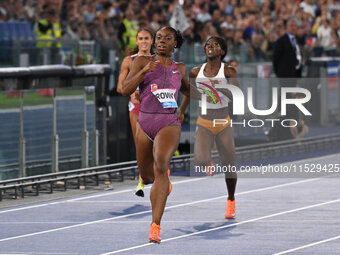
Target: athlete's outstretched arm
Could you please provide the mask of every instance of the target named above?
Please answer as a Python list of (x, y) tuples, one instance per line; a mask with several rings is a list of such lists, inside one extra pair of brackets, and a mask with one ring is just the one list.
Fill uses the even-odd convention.
[(123, 83), (122, 90), (122, 95), (127, 96), (127, 95), (131, 95), (137, 88), (142, 81), (146, 73), (154, 71), (159, 61), (152, 61), (147, 57), (146, 57), (141, 56), (136, 59), (132, 63), (129, 74), (128, 75)]
[(121, 68), (118, 80), (117, 91), (118, 93), (122, 93), (122, 85), (127, 76), (128, 75), (130, 66), (132, 62), (132, 60), (130, 56), (126, 56), (128, 57), (125, 57), (121, 65)]

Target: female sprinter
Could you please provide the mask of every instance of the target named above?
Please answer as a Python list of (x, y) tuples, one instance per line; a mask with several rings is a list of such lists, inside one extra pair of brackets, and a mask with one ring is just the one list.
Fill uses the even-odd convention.
[[(230, 91), (224, 87), (227, 83), (238, 86), (235, 69), (222, 62), (227, 53), (227, 44), (221, 37), (211, 37), (205, 44), (204, 49), (208, 62), (194, 68), (190, 72), (190, 83), (197, 88), (202, 93), (207, 93), (207, 98), (210, 99), (210, 95), (214, 95), (214, 91), (218, 93), (218, 98), (216, 94), (214, 99), (218, 100), (216, 104), (207, 99), (206, 107), (207, 111), (205, 115), (200, 114), (197, 121), (197, 130), (194, 148), (195, 160), (195, 164), (206, 168), (210, 165), (211, 150), (215, 140), (222, 165), (225, 169), (234, 170), (235, 156), (234, 142), (232, 132), (232, 128), (229, 126), (230, 120), (228, 109), (228, 102), (232, 99), (232, 95)], [(234, 218), (235, 214), (235, 200), (234, 196), (237, 180), (237, 175), (235, 171), (226, 171), (225, 177), (228, 193), (227, 206), (225, 214), (225, 218)], [(214, 125), (213, 119), (225, 119), (225, 125)], [(192, 96), (197, 97), (193, 92)]]
[[(138, 57), (133, 63), (127, 78), (124, 82), (122, 91), (124, 95), (128, 95), (134, 92), (139, 85), (140, 91), (140, 111), (136, 134), (137, 161), (142, 178), (145, 184), (153, 183), (150, 195), (152, 210), (152, 223), (150, 229), (149, 242), (161, 243), (160, 224), (168, 195), (171, 190), (171, 184), (169, 180), (167, 172), (169, 163), (173, 154), (177, 148), (180, 140), (181, 124), (176, 114), (177, 108), (177, 100), (179, 89), (188, 98), (190, 95), (189, 84), (186, 75), (186, 66), (182, 63), (176, 63), (170, 58), (174, 48), (179, 48), (183, 41), (181, 34), (171, 27), (163, 27), (157, 31), (154, 41), (154, 45), (156, 49), (156, 55), (149, 57)], [(183, 117), (187, 104), (182, 104), (178, 115)]]
[[(144, 29), (139, 30), (137, 34), (136, 42), (137, 46), (135, 51), (133, 55), (125, 57), (121, 65), (121, 69), (118, 81), (117, 92), (122, 94), (122, 85), (128, 74), (130, 70), (132, 62), (139, 56), (151, 56), (152, 50), (151, 50), (153, 39), (153, 35), (152, 31), (146, 28), (142, 28)], [(136, 125), (139, 113), (140, 104), (139, 99), (139, 92), (138, 87), (135, 92), (131, 94), (129, 104), (129, 115), (131, 127), (133, 135), (134, 141), (136, 141), (136, 136), (135, 138), (136, 130)], [(142, 179), (139, 174), (139, 182), (135, 191), (135, 195), (139, 196), (144, 197), (144, 185)]]

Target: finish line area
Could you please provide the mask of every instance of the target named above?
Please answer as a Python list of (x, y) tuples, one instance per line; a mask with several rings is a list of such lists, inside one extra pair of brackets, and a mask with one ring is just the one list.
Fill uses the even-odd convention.
[[(111, 191), (100, 191), (94, 194), (81, 195), (45, 202), (38, 202), (0, 209), (0, 254), (209, 254), (339, 254), (340, 246), (340, 221), (338, 217), (340, 209), (340, 183), (339, 174), (321, 178), (294, 179), (290, 178), (243, 178), (239, 175), (236, 193), (236, 218), (232, 220), (223, 219), (227, 200), (224, 175), (220, 174), (213, 177), (195, 177), (172, 176), (173, 190), (168, 200), (161, 224), (161, 244), (148, 244), (148, 233), (151, 220), (151, 208), (149, 199), (150, 185), (145, 189), (147, 195), (143, 198), (132, 195), (137, 182)], [(325, 156), (289, 162), (281, 164), (304, 163), (339, 163), (340, 153)]]

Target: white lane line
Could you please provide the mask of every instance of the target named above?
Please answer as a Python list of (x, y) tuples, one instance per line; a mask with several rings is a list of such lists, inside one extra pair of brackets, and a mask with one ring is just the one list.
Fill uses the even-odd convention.
[(288, 250), (283, 251), (278, 253), (272, 254), (275, 255), (280, 255), (289, 253), (299, 250), (307, 248), (321, 244), (332, 241), (339, 239), (340, 239), (340, 235), (338, 236), (337, 236), (327, 239), (312, 243), (302, 246), (298, 247)]
[[(112, 220), (120, 219), (129, 217), (134, 216), (150, 213), (153, 212), (150, 210), (146, 210), (144, 211), (138, 212), (104, 219), (82, 223), (64, 227), (52, 229), (39, 232), (36, 232), (28, 234), (10, 237), (2, 239), (0, 239), (0, 243), (1, 242), (17, 239), (49, 233), (79, 227), (94, 224), (96, 224)], [(242, 195), (257, 192), (269, 190), (288, 186), (298, 184), (309, 182), (316, 180), (317, 179), (308, 179), (306, 180), (298, 181), (289, 183), (272, 186), (267, 187), (253, 190), (246, 191), (236, 194), (237, 195)], [(228, 197), (225, 195), (221, 196), (220, 196), (191, 202), (169, 206), (166, 207), (165, 210), (176, 208), (193, 205), (195, 204), (202, 203)]]
[[(254, 222), (282, 215), (300, 211), (313, 208), (340, 202), (340, 199), (335, 199), (337, 200), (333, 200), (325, 202), (307, 206), (294, 209), (264, 216), (251, 219), (236, 223), (218, 227), (212, 228), (205, 230), (183, 235), (178, 236), (162, 240), (162, 243), (171, 241), (188, 237), (202, 234), (206, 233), (223, 229), (225, 229), (236, 226)], [(128, 251), (133, 250), (151, 245), (153, 245), (153, 243), (147, 243), (143, 244), (127, 248), (101, 254), (102, 255), (108, 255), (115, 254)]]
[[(79, 198), (71, 199), (55, 202), (49, 202), (36, 205), (34, 205), (22, 207), (11, 209), (0, 211), (0, 214), (18, 211), (30, 209), (39, 208), (47, 206), (60, 204), (78, 201), (95, 198), (113, 195), (131, 192), (132, 192), (136, 189), (132, 188), (134, 189), (127, 189), (119, 191), (105, 193), (87, 196), (83, 196)], [(191, 182), (199, 181), (203, 180), (206, 180), (210, 177), (205, 177), (201, 178), (197, 178), (172, 182), (173, 185), (181, 184)], [(150, 186), (146, 187), (145, 188), (145, 189), (149, 189), (152, 187)]]
[[(293, 218), (295, 219), (273, 219), (263, 220), (260, 222), (265, 223), (288, 223), (295, 222), (298, 220), (299, 223), (335, 223), (339, 222), (340, 224), (340, 220), (335, 220), (331, 219), (327, 220), (304, 220)], [(72, 222), (1, 222), (0, 225), (19, 225), (23, 224), (40, 225), (40, 224), (45, 225), (51, 225), (72, 224), (81, 224), (85, 222), (78, 222), (74, 221)], [(225, 220), (165, 220), (167, 221), (163, 224), (178, 223), (225, 223)], [(122, 220), (120, 221), (115, 221), (99, 223), (100, 224), (108, 224), (106, 225), (113, 224), (141, 224), (150, 223), (150, 220), (133, 220), (135, 221), (127, 220)]]
[(35, 253), (29, 252), (19, 253), (13, 252), (10, 252), (6, 253), (0, 253), (0, 255), (40, 255), (38, 254), (47, 255), (73, 255), (78, 253), (59, 253), (43, 252), (33, 252)]
[[(0, 225), (6, 225), (33, 224), (38, 224), (36, 225), (43, 224), (76, 224), (74, 223), (80, 224), (85, 222), (78, 222), (72, 221), (74, 222), (4, 222), (0, 223)], [(167, 220), (165, 224), (176, 223), (222, 223), (226, 221), (224, 220), (209, 220), (211, 221), (203, 220)], [(123, 220), (121, 221), (114, 221), (102, 223), (103, 224), (123, 224), (127, 223), (131, 224), (133, 222), (130, 220)], [(133, 224), (142, 223), (140, 224), (150, 223), (150, 220), (135, 220), (134, 219)], [(335, 222), (333, 221), (329, 220), (331, 221), (329, 222)], [(318, 221), (317, 221), (315, 222), (320, 222)]]

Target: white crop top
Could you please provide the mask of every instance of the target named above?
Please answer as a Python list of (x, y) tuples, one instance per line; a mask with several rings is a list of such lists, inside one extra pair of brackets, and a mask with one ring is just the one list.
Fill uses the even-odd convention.
[[(203, 93), (207, 94), (207, 97), (210, 97), (209, 93), (210, 94), (214, 96), (216, 103), (212, 102), (207, 102), (207, 109), (218, 109), (228, 107), (228, 104), (231, 100), (225, 95), (217, 89), (223, 88), (225, 89), (228, 82), (227, 78), (225, 77), (224, 70), (225, 65), (222, 63), (218, 73), (215, 77), (206, 77), (204, 74), (204, 69), (206, 65), (206, 63), (204, 63), (201, 67), (199, 72), (196, 78), (196, 86), (201, 93), (203, 94)], [(199, 100), (199, 105), (201, 108), (201, 100)], [(217, 97), (216, 93), (218, 94), (219, 98)]]

